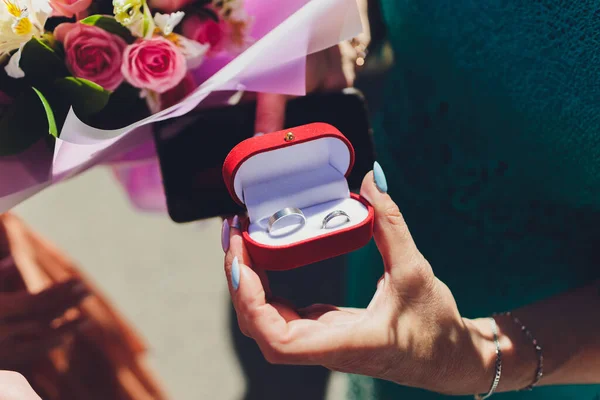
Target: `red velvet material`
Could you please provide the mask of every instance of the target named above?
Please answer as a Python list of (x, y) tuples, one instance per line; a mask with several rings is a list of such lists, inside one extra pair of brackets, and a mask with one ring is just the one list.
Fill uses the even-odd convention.
[[(267, 270), (280, 271), (293, 269), (345, 254), (363, 247), (371, 240), (373, 233), (374, 211), (371, 205), (363, 198), (351, 193), (351, 197), (363, 203), (368, 208), (368, 216), (362, 223), (343, 229), (339, 229), (321, 236), (287, 245), (275, 246), (258, 243), (251, 238), (248, 232), (249, 222), (247, 218), (243, 220), (242, 229), (245, 244), (252, 261), (255, 265)], [(350, 154), (350, 163), (346, 176), (350, 173), (354, 163), (354, 150), (351, 144), (341, 132), (331, 125), (323, 123), (315, 123), (248, 139), (237, 145), (227, 156), (223, 166), (223, 176), (230, 194), (235, 201), (244, 205), (235, 193), (234, 184), (235, 174), (243, 163), (254, 155), (265, 151), (269, 151), (325, 137), (336, 137), (343, 141), (348, 147)], [(289, 132), (293, 133), (294, 139), (290, 141), (284, 140)]]
[[(353, 146), (347, 138), (337, 129), (331, 125), (324, 123), (315, 123), (302, 126), (247, 139), (241, 142), (232, 149), (224, 161), (223, 170), (223, 177), (228, 190), (233, 199), (239, 204), (243, 206), (243, 201), (237, 197), (234, 187), (234, 180), (236, 172), (246, 160), (259, 153), (269, 151), (326, 137), (337, 137), (347, 145), (350, 153), (350, 164), (346, 173), (346, 178), (354, 165), (355, 158)], [(291, 141), (285, 141), (286, 135), (291, 132), (295, 138)]]
[(361, 224), (326, 234), (314, 239), (307, 240), (284, 246), (271, 246), (258, 243), (253, 240), (247, 232), (248, 220), (243, 221), (243, 236), (246, 247), (254, 265), (258, 266), (266, 270), (277, 271), (289, 270), (311, 264), (348, 253), (358, 249), (368, 244), (373, 234), (374, 210), (365, 199), (355, 194), (350, 195), (360, 201), (368, 207), (369, 215)]

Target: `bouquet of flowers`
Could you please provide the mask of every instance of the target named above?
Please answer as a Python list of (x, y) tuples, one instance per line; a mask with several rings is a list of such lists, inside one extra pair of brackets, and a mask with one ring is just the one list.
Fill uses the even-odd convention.
[(95, 126), (122, 126), (174, 104), (198, 86), (190, 72), (200, 67), (205, 60), (223, 54), (238, 55), (252, 42), (248, 34), (252, 19), (245, 11), (243, 0), (198, 0), (193, 2), (182, 0), (114, 0), (112, 4), (102, 0), (0, 0), (0, 89), (0, 155), (19, 154), (47, 134), (57, 138), (71, 106), (79, 117)]
[(304, 95), (306, 56), (333, 46), (360, 33), (363, 27), (355, 0), (0, 0), (0, 214), (43, 189), (77, 175), (99, 164), (119, 166), (151, 162), (151, 174), (144, 175), (155, 183), (157, 170), (152, 130), (153, 123), (182, 116), (221, 97), (218, 93), (263, 92)]

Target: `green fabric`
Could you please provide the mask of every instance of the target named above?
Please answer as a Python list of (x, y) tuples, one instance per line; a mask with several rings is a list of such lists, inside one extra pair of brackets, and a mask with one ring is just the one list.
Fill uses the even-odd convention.
[[(386, 174), (392, 196), (400, 206), (418, 246), (431, 263), (437, 276), (452, 289), (464, 317), (479, 317), (521, 306), (589, 282), (600, 275), (598, 244), (600, 237), (600, 0), (557, 0), (517, 1), (495, 0), (380, 0), (396, 62), (387, 84), (384, 104), (373, 117), (378, 158)], [(350, 257), (349, 304), (364, 307), (369, 301), (384, 267), (373, 243)], [(440, 399), (446, 397), (351, 375), (351, 399)], [(600, 386), (537, 387), (533, 392), (498, 394), (497, 399), (600, 399)]]

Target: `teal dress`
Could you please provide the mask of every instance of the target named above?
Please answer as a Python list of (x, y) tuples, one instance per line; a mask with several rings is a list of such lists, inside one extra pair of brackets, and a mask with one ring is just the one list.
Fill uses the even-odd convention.
[[(387, 176), (390, 193), (402, 210), (416, 242), (433, 267), (435, 274), (451, 288), (463, 317), (480, 317), (522, 306), (590, 282), (600, 275), (600, 0), (381, 0), (382, 11), (395, 55), (395, 65), (386, 85), (385, 102), (373, 117), (378, 158)], [(354, 306), (367, 306), (384, 267), (373, 243), (350, 257), (349, 302)], [(350, 399), (434, 400), (445, 396), (350, 375)], [(540, 387), (530, 391), (494, 395), (495, 399), (557, 399), (600, 400), (600, 385)]]

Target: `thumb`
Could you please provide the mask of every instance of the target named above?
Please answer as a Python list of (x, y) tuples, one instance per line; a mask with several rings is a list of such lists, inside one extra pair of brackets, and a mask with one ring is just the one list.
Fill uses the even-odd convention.
[(373, 206), (375, 213), (374, 238), (384, 262), (386, 272), (396, 276), (408, 269), (422, 258), (414, 242), (402, 215), (397, 205), (387, 193), (387, 182), (380, 164), (375, 161), (373, 170), (366, 175), (361, 186), (361, 195)]
[(267, 93), (259, 93), (257, 96), (256, 119), (255, 124), (255, 133), (269, 133), (279, 131), (284, 129), (286, 105), (287, 99), (286, 95)]

